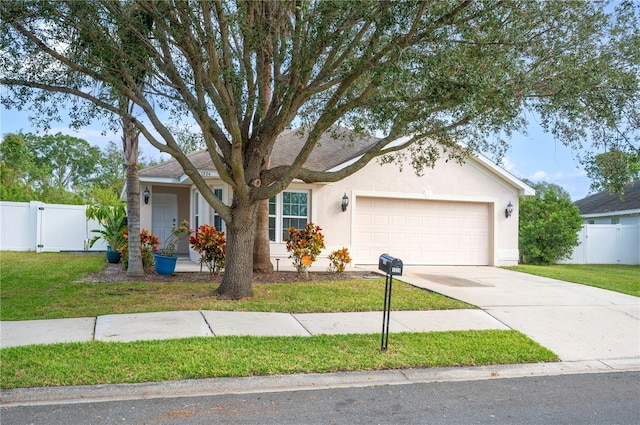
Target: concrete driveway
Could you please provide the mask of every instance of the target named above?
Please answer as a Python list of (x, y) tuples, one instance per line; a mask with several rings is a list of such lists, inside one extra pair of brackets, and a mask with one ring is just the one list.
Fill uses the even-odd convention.
[(396, 279), (478, 306), (510, 328), (520, 331), (557, 354), (564, 361), (630, 359), (640, 366), (640, 298), (597, 288), (491, 267), (443, 266), (404, 266), (404, 275)]

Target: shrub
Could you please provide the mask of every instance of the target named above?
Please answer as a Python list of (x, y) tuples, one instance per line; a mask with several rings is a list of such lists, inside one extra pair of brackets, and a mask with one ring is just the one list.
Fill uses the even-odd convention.
[[(158, 251), (158, 247), (160, 244), (158, 237), (152, 234), (147, 229), (141, 229), (140, 237), (141, 239), (141, 251), (143, 267), (146, 269), (154, 265), (153, 254)], [(123, 261), (123, 266), (125, 270), (128, 268), (128, 231), (124, 231), (124, 236), (126, 240), (120, 251)]]
[(190, 237), (190, 243), (193, 249), (200, 254), (200, 264), (206, 264), (210, 272), (215, 274), (224, 267), (225, 261), (226, 241), (224, 232), (217, 231), (214, 226), (206, 224), (200, 226), (195, 234)]
[(569, 257), (578, 243), (578, 232), (582, 225), (582, 218), (578, 209), (566, 194), (551, 185), (534, 185), (536, 196), (523, 198), (520, 202), (519, 241), (519, 246), (522, 262), (538, 264), (550, 264)]
[(345, 269), (347, 264), (351, 263), (351, 259), (347, 248), (342, 248), (334, 251), (329, 254), (328, 258), (332, 264), (328, 267), (328, 271), (342, 273)]
[(127, 228), (127, 222), (126, 209), (124, 205), (120, 204), (115, 206), (89, 205), (86, 210), (86, 218), (98, 220), (103, 229), (96, 229), (91, 231), (98, 234), (89, 241), (90, 248), (100, 239), (102, 239), (115, 251), (119, 251), (125, 242), (124, 233)]
[(304, 229), (286, 228), (290, 238), (285, 238), (286, 244), (286, 248), (289, 253), (289, 258), (293, 258), (293, 263), (296, 269), (299, 273), (306, 272), (311, 265), (317, 258), (323, 248), (325, 248), (324, 237), (321, 232), (321, 228), (312, 223), (307, 223)]

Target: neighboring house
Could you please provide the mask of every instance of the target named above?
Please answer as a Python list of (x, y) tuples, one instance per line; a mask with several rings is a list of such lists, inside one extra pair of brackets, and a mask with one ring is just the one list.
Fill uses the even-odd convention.
[(616, 194), (612, 194), (607, 191), (600, 192), (586, 197), (573, 203), (579, 208), (585, 224), (640, 224), (640, 179), (625, 186), (623, 196)]
[(577, 264), (640, 264), (640, 180), (625, 186), (623, 197), (604, 191), (586, 197), (573, 203), (578, 207), (583, 218), (583, 226), (578, 233), (579, 244), (575, 247), (571, 257), (563, 262)]
[[(324, 230), (326, 248), (314, 268), (321, 271), (328, 263), (326, 257), (332, 250), (348, 247), (355, 264), (377, 264), (380, 255), (386, 253), (401, 259), (405, 264), (436, 265), (486, 265), (505, 266), (518, 264), (518, 201), (521, 196), (535, 194), (531, 188), (484, 157), (469, 158), (462, 166), (454, 161), (439, 160), (434, 169), (427, 168), (422, 176), (417, 176), (408, 161), (401, 170), (394, 164), (379, 165), (375, 160), (356, 173), (336, 183), (304, 183), (296, 180), (285, 190), (270, 200), (270, 220), (271, 257), (288, 261), (284, 240), (287, 227), (302, 228), (308, 222), (314, 222)], [(223, 222), (209, 206), (176, 161), (172, 160), (140, 171), (141, 198), (148, 188), (148, 204), (141, 201), (141, 225), (163, 239), (173, 223), (188, 219), (192, 228), (208, 222), (225, 231)], [(328, 132), (322, 138), (305, 164), (306, 168), (317, 170), (335, 170), (345, 166), (360, 156), (374, 143), (376, 139), (336, 140)], [(220, 180), (206, 150), (189, 154), (190, 159), (218, 196), (227, 204), (233, 199), (230, 187)], [(283, 165), (295, 158), (303, 142), (295, 130), (287, 130), (280, 135), (272, 151), (271, 166)], [(509, 218), (504, 211), (510, 203), (514, 212)], [(345, 212), (341, 206), (344, 195), (349, 199)], [(188, 244), (183, 241), (180, 251), (187, 254)]]

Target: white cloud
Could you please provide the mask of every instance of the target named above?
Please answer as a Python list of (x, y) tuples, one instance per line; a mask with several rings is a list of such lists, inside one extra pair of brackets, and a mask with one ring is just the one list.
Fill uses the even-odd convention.
[(548, 178), (548, 174), (544, 171), (541, 170), (537, 171), (530, 176), (529, 179), (535, 182), (543, 180), (545, 180)]
[(551, 180), (557, 181), (562, 180), (566, 178), (566, 175), (562, 172), (557, 172), (554, 174), (550, 176)]
[(513, 174), (517, 174), (517, 167), (515, 163), (509, 157), (505, 156), (501, 160), (499, 165), (507, 171), (508, 171)]

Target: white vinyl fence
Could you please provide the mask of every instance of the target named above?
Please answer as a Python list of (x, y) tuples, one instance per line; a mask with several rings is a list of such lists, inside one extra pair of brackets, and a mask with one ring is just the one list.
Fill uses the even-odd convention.
[[(49, 252), (50, 251), (89, 251), (88, 242), (95, 234), (92, 230), (101, 228), (97, 221), (86, 219), (86, 206), (72, 205), (47, 204), (34, 201), (28, 203), (10, 202), (1, 201), (0, 206), (0, 250)], [(90, 250), (95, 251), (106, 251), (106, 243), (100, 239)]]
[(561, 262), (567, 264), (621, 264), (636, 265), (640, 264), (640, 224), (625, 225), (585, 224), (579, 232), (579, 238), (580, 244), (575, 248), (571, 258)]

